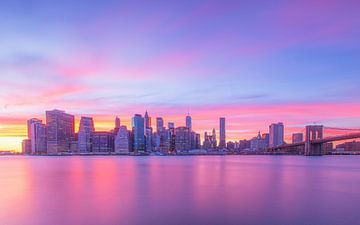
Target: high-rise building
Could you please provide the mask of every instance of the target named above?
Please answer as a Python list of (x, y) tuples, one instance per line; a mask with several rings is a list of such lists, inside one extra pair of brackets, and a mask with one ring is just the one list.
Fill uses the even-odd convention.
[(189, 128), (185, 127), (177, 127), (175, 130), (175, 150), (179, 152), (183, 151), (187, 151), (191, 150), (191, 133)]
[(93, 134), (95, 131), (93, 119), (90, 117), (81, 117), (80, 122), (78, 136), (78, 151), (81, 152), (91, 152), (92, 150), (92, 138)]
[(105, 153), (113, 152), (114, 150), (114, 137), (112, 132), (95, 132), (93, 133), (92, 142), (92, 152), (101, 152)]
[(115, 129), (116, 131), (119, 130), (120, 126), (121, 126), (120, 122), (120, 118), (117, 116), (116, 115), (115, 124)]
[(54, 110), (50, 111), (46, 111), (46, 115), (47, 145), (47, 153), (55, 153), (68, 152), (70, 149), (71, 141), (75, 140), (74, 139), (74, 116), (66, 113), (60, 110)]
[(39, 120), (35, 122), (33, 122), (31, 123), (30, 128), (31, 152), (33, 154), (43, 154), (47, 152), (47, 146), (46, 129), (46, 125), (41, 122), (43, 121)]
[(215, 149), (217, 147), (216, 134), (215, 129), (213, 129), (211, 135), (206, 132), (204, 134), (203, 148), (206, 149)]
[(144, 125), (144, 118), (139, 114), (135, 114), (135, 115), (132, 119), (133, 138), (133, 146), (135, 153), (144, 152), (145, 150), (145, 137), (144, 130), (145, 132)]
[(156, 120), (156, 132), (158, 133), (162, 131), (163, 129), (164, 131), (164, 121), (162, 117), (157, 117)]
[(29, 119), (27, 122), (27, 129), (28, 139), (31, 140), (31, 124), (40, 122), (41, 124), (42, 122), (42, 120), (35, 118), (31, 118), (33, 119)]
[(128, 131), (126, 126), (120, 126), (119, 130), (116, 135), (115, 138), (114, 144), (115, 146), (115, 152), (118, 153), (122, 153), (124, 154), (129, 153), (130, 149), (130, 132)]
[(152, 129), (151, 127), (147, 127), (145, 128), (146, 142), (146, 151), (148, 152), (152, 152), (153, 150), (153, 134)]
[(220, 127), (220, 136), (219, 147), (222, 148), (226, 148), (226, 138), (225, 123), (225, 118), (223, 117), (222, 116), (219, 120), (220, 124), (219, 123)]
[(294, 133), (292, 136), (292, 143), (299, 143), (304, 141), (303, 138), (303, 133)]
[(189, 112), (188, 115), (186, 117), (186, 127), (190, 129), (191, 132), (192, 130), (192, 119), (190, 115), (189, 116)]
[(150, 118), (147, 111), (146, 111), (144, 116), (145, 124), (145, 128), (151, 128), (151, 116)]
[(280, 123), (274, 123), (269, 126), (269, 146), (272, 147), (276, 147), (281, 145), (284, 144), (284, 127), (283, 123), (279, 122)]

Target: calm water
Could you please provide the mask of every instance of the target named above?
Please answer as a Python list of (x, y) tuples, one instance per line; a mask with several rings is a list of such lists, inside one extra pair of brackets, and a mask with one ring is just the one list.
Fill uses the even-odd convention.
[(0, 157), (0, 225), (53, 224), (176, 224), (302, 224), (360, 224), (360, 157), (348, 156), (303, 157), (299, 156), (216, 156), (193, 157), (114, 157)]

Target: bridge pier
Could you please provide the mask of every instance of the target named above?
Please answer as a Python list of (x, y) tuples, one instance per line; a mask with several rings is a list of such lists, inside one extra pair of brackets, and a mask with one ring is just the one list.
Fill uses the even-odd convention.
[(323, 126), (321, 125), (308, 125), (310, 126), (306, 126), (305, 148), (304, 155), (309, 156), (321, 156), (323, 152), (322, 149), (322, 143), (311, 143), (311, 141), (318, 139), (322, 139), (323, 137)]

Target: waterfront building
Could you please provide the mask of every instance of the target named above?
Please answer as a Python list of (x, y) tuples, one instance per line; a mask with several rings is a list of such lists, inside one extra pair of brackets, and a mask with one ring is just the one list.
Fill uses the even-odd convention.
[[(353, 141), (349, 142), (345, 142), (341, 144), (336, 145), (336, 149), (342, 149), (347, 152), (351, 152), (360, 151), (360, 141)], [(324, 146), (323, 147), (324, 149)]]
[(139, 114), (134, 114), (136, 115), (132, 118), (132, 122), (133, 138), (133, 148), (136, 154), (137, 153), (144, 152), (145, 150), (145, 136), (144, 131), (145, 133), (144, 124), (144, 118)]
[(268, 146), (268, 135), (261, 135), (259, 131), (257, 136), (251, 139), (250, 142), (250, 150), (253, 151), (264, 151)]
[(91, 152), (92, 150), (92, 136), (95, 131), (93, 119), (90, 117), (81, 117), (80, 122), (78, 136), (78, 151), (81, 152)]
[(115, 153), (121, 153), (125, 154), (130, 152), (130, 132), (128, 131), (126, 126), (120, 126), (119, 130), (116, 135), (114, 141)]
[(112, 132), (108, 132), (103, 131), (99, 132), (95, 132), (93, 133), (92, 142), (92, 152), (107, 153), (114, 152), (114, 137)]
[(219, 132), (220, 139), (219, 144), (219, 148), (226, 148), (226, 139), (225, 122), (225, 118), (223, 117), (222, 116), (219, 120), (219, 124), (220, 130), (219, 128), (220, 134)]
[(42, 123), (41, 119), (36, 121), (33, 121), (30, 125), (30, 133), (31, 153), (34, 154), (43, 154), (47, 152), (47, 146), (46, 129), (46, 125)]
[(71, 141), (74, 140), (74, 116), (66, 113), (60, 110), (53, 110), (49, 111), (46, 111), (46, 119), (47, 153), (57, 153), (68, 152), (70, 149)]
[(207, 132), (204, 133), (204, 135), (203, 148), (206, 149), (215, 149), (217, 147), (216, 134), (215, 129), (213, 129), (212, 132), (211, 136), (210, 134), (209, 136)]
[(30, 139), (24, 139), (22, 142), (22, 153), (25, 154), (31, 154), (31, 143)]
[(36, 118), (32, 118), (32, 119), (27, 120), (27, 131), (28, 139), (31, 140), (31, 125), (34, 123), (42, 123), (42, 120)]
[(189, 151), (191, 148), (191, 133), (189, 128), (187, 127), (177, 127), (175, 130), (175, 150), (178, 152), (185, 151)]
[(272, 147), (276, 147), (281, 145), (284, 144), (284, 127), (283, 123), (279, 122), (280, 123), (274, 123), (269, 126), (269, 146)]

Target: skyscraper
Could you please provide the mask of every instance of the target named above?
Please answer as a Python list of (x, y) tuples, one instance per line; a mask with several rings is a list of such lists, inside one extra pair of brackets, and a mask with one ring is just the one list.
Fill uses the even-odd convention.
[(153, 150), (153, 134), (152, 129), (151, 127), (147, 127), (145, 128), (146, 142), (146, 151), (148, 152), (152, 152)]
[(192, 130), (192, 119), (190, 115), (189, 116), (189, 112), (188, 115), (186, 117), (186, 127), (190, 129), (191, 132)]
[(55, 153), (68, 152), (70, 148), (71, 142), (74, 138), (74, 115), (67, 114), (63, 111), (59, 110), (53, 110), (51, 111), (46, 111), (47, 145), (47, 153)]
[(145, 126), (146, 143), (146, 150), (147, 152), (151, 152), (153, 149), (153, 143), (151, 121), (151, 116), (150, 118), (147, 111), (146, 111), (144, 116)]
[(219, 122), (220, 122), (219, 126), (220, 124), (220, 136), (219, 147), (222, 148), (226, 148), (226, 138), (225, 123), (225, 119), (224, 117), (220, 117)]
[(116, 117), (115, 122), (115, 130), (119, 130), (121, 124), (120, 123), (120, 119), (117, 115)]
[(130, 134), (126, 126), (120, 126), (119, 130), (116, 136), (115, 137), (114, 145), (115, 147), (115, 152), (118, 153), (122, 153), (124, 154), (129, 153), (130, 149)]
[(46, 153), (47, 151), (46, 125), (41, 122), (43, 121), (39, 120), (38, 121), (31, 123), (30, 129), (31, 139), (30, 137), (31, 147), (31, 153), (33, 154), (37, 154)]
[(35, 118), (31, 118), (33, 119), (29, 119), (27, 122), (27, 129), (28, 139), (31, 140), (31, 124), (34, 123), (38, 122), (42, 123), (42, 120)]
[(150, 118), (147, 111), (146, 111), (144, 116), (145, 124), (145, 128), (150, 128), (151, 126), (151, 116)]
[(280, 123), (274, 123), (269, 126), (269, 146), (272, 147), (276, 147), (281, 145), (284, 144), (284, 127), (283, 123), (279, 122)]
[(162, 117), (157, 117), (156, 120), (156, 132), (158, 133), (162, 131), (163, 129), (164, 131), (164, 121)]
[(144, 118), (139, 114), (135, 114), (132, 120), (133, 138), (134, 136), (133, 142), (133, 146), (135, 153), (144, 152), (145, 150), (145, 144), (144, 125)]
[(93, 119), (90, 117), (81, 117), (80, 122), (78, 136), (78, 151), (81, 152), (91, 152), (92, 150), (92, 138), (93, 134), (95, 131)]

